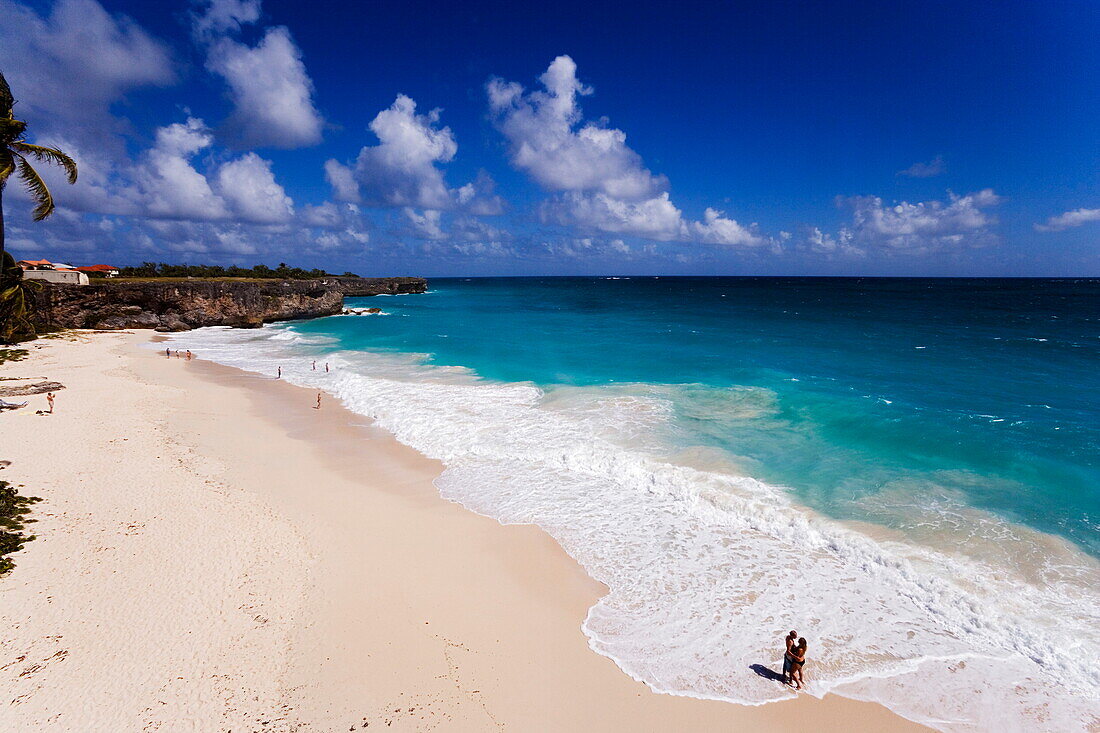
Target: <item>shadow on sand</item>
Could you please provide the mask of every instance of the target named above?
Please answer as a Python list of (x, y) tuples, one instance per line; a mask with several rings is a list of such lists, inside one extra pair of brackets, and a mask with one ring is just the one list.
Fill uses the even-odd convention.
[(753, 672), (759, 676), (769, 680), (784, 683), (784, 680), (782, 674), (775, 671), (770, 668), (760, 664), (754, 664), (749, 666)]

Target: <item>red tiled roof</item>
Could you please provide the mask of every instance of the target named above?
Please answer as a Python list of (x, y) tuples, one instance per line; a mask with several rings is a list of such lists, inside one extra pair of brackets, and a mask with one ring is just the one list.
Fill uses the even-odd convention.
[(50, 265), (53, 264), (49, 261), (44, 259), (35, 261), (33, 260), (21, 260), (16, 264), (34, 266)]
[(96, 265), (75, 267), (75, 269), (82, 272), (92, 272), (115, 271), (119, 268), (104, 264), (98, 264)]

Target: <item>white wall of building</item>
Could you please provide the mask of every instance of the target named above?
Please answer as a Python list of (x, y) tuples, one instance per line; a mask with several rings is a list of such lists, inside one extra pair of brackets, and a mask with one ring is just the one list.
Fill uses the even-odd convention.
[(37, 280), (61, 284), (85, 285), (89, 284), (89, 277), (84, 273), (73, 270), (25, 270), (22, 277), (27, 280)]

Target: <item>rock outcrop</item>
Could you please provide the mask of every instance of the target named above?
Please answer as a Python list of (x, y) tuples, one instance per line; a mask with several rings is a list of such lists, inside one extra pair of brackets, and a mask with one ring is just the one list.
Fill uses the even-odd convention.
[(424, 293), (427, 288), (427, 281), (423, 278), (410, 277), (374, 278), (336, 277), (337, 286), (346, 297), (361, 297), (385, 294), (393, 295), (398, 294), (411, 294)]
[(36, 327), (43, 331), (68, 328), (121, 329), (150, 328), (162, 331), (181, 331), (207, 326), (258, 327), (267, 322), (303, 319), (342, 313), (344, 295), (366, 296), (384, 293), (417, 293), (426, 291), (426, 281), (420, 278), (341, 278), (307, 280), (235, 281), (207, 280), (181, 281), (105, 282), (82, 286), (45, 284), (35, 295), (33, 317)]

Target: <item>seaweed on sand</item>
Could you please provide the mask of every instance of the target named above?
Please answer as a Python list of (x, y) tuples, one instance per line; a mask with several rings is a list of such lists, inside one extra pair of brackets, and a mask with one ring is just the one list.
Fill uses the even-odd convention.
[(23, 496), (17, 492), (17, 488), (6, 481), (0, 480), (0, 576), (6, 575), (15, 565), (8, 555), (22, 549), (25, 543), (35, 539), (34, 535), (25, 534), (25, 526), (37, 520), (27, 517), (31, 510), (31, 506), (41, 500), (40, 498)]

